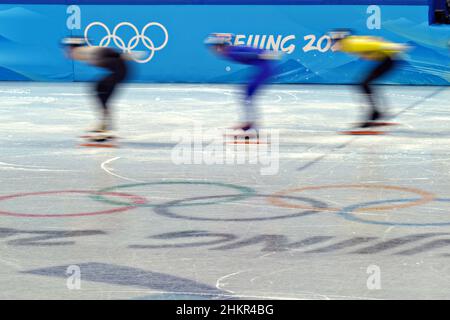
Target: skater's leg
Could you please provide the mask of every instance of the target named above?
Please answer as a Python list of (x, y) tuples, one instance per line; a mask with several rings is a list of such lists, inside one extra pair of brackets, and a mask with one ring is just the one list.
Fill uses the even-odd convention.
[(127, 73), (127, 68), (124, 61), (120, 58), (107, 59), (102, 63), (107, 66), (111, 73), (99, 81), (96, 86), (96, 91), (97, 95), (100, 105), (102, 116), (102, 123), (100, 126), (100, 131), (109, 130), (111, 126), (111, 111), (108, 103), (111, 97), (114, 93), (116, 89), (118, 83), (122, 82), (125, 78)]
[(376, 96), (371, 85), (375, 80), (381, 77), (386, 74), (393, 69), (394, 65), (394, 61), (391, 57), (387, 56), (374, 68), (362, 82), (361, 85), (362, 91), (366, 94), (371, 110), (368, 118), (368, 122), (373, 121), (378, 119), (382, 116), (380, 111), (378, 108), (376, 100)]
[(272, 63), (268, 62), (263, 62), (257, 65), (259, 70), (255, 76), (250, 80), (246, 88), (244, 102), (244, 116), (243, 123), (251, 127), (255, 125), (258, 120), (258, 112), (255, 105), (254, 100), (255, 95), (258, 91), (263, 85), (273, 74), (273, 70)]
[(114, 91), (116, 86), (115, 76), (111, 74), (97, 82), (96, 87), (97, 98), (98, 98), (100, 105), (100, 109), (102, 116), (101, 124), (98, 130), (103, 131), (109, 130), (110, 112), (108, 102)]

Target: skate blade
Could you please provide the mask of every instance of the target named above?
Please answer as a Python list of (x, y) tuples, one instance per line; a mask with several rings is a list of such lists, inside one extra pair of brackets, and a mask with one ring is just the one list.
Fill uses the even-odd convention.
[(98, 143), (93, 142), (89, 143), (85, 143), (79, 144), (79, 146), (83, 147), (87, 147), (104, 148), (118, 148), (118, 146), (117, 144), (107, 143)]
[[(384, 121), (375, 121), (377, 122), (372, 122), (370, 125), (370, 127), (374, 127), (391, 126), (396, 126), (400, 125), (400, 123)], [(358, 126), (361, 124), (359, 123), (355, 123), (354, 126)]]
[(271, 143), (269, 142), (265, 142), (257, 140), (238, 140), (236, 141), (226, 141), (227, 144), (242, 145), (258, 145), (263, 144), (267, 145)]
[(394, 122), (381, 121), (379, 122), (374, 122), (373, 125), (374, 127), (381, 126), (397, 126), (401, 124)]
[(371, 130), (351, 130), (347, 131), (343, 131), (339, 132), (340, 134), (347, 135), (366, 135), (364, 136), (373, 135), (385, 135), (386, 133), (385, 131)]
[(222, 135), (226, 138), (241, 138), (239, 139), (247, 138), (252, 139), (258, 138), (258, 135), (254, 133), (249, 133), (241, 132), (243, 133), (238, 133), (226, 134)]
[(247, 134), (246, 136), (241, 136), (232, 135), (228, 136), (225, 136), (225, 143), (228, 144), (232, 144), (239, 145), (243, 144), (248, 145), (257, 144), (270, 144), (270, 141), (263, 141), (259, 139), (256, 135), (254, 136), (250, 136), (250, 138)]
[(103, 136), (95, 135), (82, 135), (78, 137), (84, 139), (99, 139), (97, 138), (108, 140), (118, 139), (118, 137), (113, 135), (107, 135)]

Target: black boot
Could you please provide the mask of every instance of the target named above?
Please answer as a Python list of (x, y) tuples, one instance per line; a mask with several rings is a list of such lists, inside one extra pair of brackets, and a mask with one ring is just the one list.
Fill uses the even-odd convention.
[(376, 121), (381, 119), (385, 116), (382, 113), (377, 110), (373, 110), (369, 117), (367, 121), (363, 122), (358, 126), (361, 128), (367, 128), (371, 127), (376, 126)]

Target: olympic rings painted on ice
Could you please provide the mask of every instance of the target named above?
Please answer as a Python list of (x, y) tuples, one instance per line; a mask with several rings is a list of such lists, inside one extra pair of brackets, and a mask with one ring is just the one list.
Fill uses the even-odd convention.
[[(287, 194), (306, 191), (309, 190), (336, 189), (379, 189), (399, 191), (413, 193), (419, 195), (420, 199), (414, 199), (409, 202), (397, 205), (391, 205), (371, 207), (363, 210), (366, 211), (376, 211), (398, 209), (421, 205), (433, 201), (434, 195), (428, 192), (414, 188), (397, 186), (374, 184), (351, 184), (345, 185), (332, 185), (314, 186), (310, 186), (286, 190), (280, 191), (273, 194), (274, 197), (269, 197), (268, 200), (271, 204), (286, 208), (294, 208), (311, 210), (315, 208), (308, 206), (290, 204), (277, 198), (277, 196), (283, 196)], [(328, 208), (323, 211), (328, 211), (339, 212), (342, 208)]]
[[(93, 46), (89, 39), (89, 32), (92, 27), (96, 26), (100, 26), (106, 31), (106, 35), (99, 42), (98, 46), (103, 47), (107, 47), (113, 39), (114, 44), (125, 53), (131, 53), (138, 45), (142, 40), (142, 44), (149, 50), (149, 55), (144, 59), (132, 56), (133, 60), (139, 63), (147, 63), (152, 59), (156, 51), (162, 50), (167, 45), (169, 38), (168, 31), (161, 23), (155, 22), (151, 22), (145, 25), (140, 33), (136, 26), (129, 22), (121, 22), (115, 26), (112, 33), (106, 24), (97, 21), (91, 23), (85, 28), (84, 35), (86, 41), (89, 46)], [(164, 32), (164, 40), (162, 44), (156, 47), (154, 43), (145, 33), (151, 27), (158, 27)], [(126, 42), (116, 34), (121, 27), (128, 27), (132, 29), (135, 35)]]
[[(174, 181), (161, 181), (121, 185), (110, 187), (97, 191), (75, 190), (65, 190), (22, 193), (0, 196), (0, 202), (21, 197), (49, 195), (54, 194), (88, 194), (93, 200), (118, 206), (117, 208), (92, 212), (61, 214), (18, 213), (0, 210), (0, 215), (20, 217), (49, 218), (76, 217), (118, 213), (141, 207), (152, 207), (157, 214), (171, 218), (191, 220), (212, 221), (259, 221), (283, 219), (305, 216), (319, 212), (328, 211), (335, 212), (347, 220), (379, 225), (398, 226), (448, 226), (450, 222), (431, 223), (390, 222), (369, 220), (356, 213), (362, 212), (398, 209), (421, 205), (434, 201), (443, 202), (450, 202), (450, 199), (440, 198), (434, 198), (433, 194), (419, 189), (406, 187), (374, 184), (358, 184), (311, 186), (280, 191), (270, 195), (258, 194), (254, 189), (244, 186), (217, 182), (203, 181), (178, 180)], [(276, 216), (266, 216), (242, 218), (225, 218), (208, 216), (198, 217), (179, 214), (171, 212), (168, 208), (195, 206), (212, 205), (237, 201), (254, 197), (264, 197), (272, 204), (283, 208), (298, 209), (303, 209), (304, 211)], [(380, 200), (348, 206), (342, 209), (328, 207), (325, 202), (306, 197), (292, 196), (287, 193), (302, 192), (309, 190), (321, 190), (324, 189), (376, 189), (389, 190), (413, 193), (419, 196), (418, 198)], [(144, 186), (156, 186), (160, 185), (198, 185), (224, 187), (241, 193), (235, 194), (201, 196), (171, 201), (159, 204), (149, 203), (145, 197), (114, 191), (118, 189), (127, 189)], [(304, 202), (308, 205), (288, 203), (288, 199)], [(123, 198), (130, 201), (113, 200), (109, 197), (116, 197)]]
[[(229, 200), (225, 201), (209, 201), (189, 204), (179, 205), (177, 206), (188, 206), (207, 205), (216, 204), (224, 202), (229, 202), (239, 200), (248, 197), (256, 192), (256, 191), (248, 187), (231, 184), (217, 182), (201, 181), (192, 181), (178, 180), (176, 181), (162, 181), (122, 185), (106, 188), (98, 191), (99, 194), (103, 194), (109, 192), (119, 189), (127, 189), (135, 187), (147, 186), (162, 185), (205, 185), (222, 187), (230, 189), (241, 192), (241, 194), (231, 196)], [(120, 205), (125, 206), (130, 205), (129, 203), (107, 199), (102, 195), (97, 195), (91, 197), (95, 200), (115, 205)], [(143, 207), (155, 207), (160, 204), (152, 204), (146, 203), (136, 206)]]
[[(73, 217), (90, 216), (116, 213), (123, 212), (136, 208), (136, 206), (145, 203), (146, 199), (141, 197), (125, 193), (109, 192), (102, 193), (102, 194), (124, 198), (132, 199), (132, 203), (120, 208), (111, 209), (93, 212), (78, 213), (66, 214), (31, 214), (19, 213), (4, 211), (0, 211), (0, 215), (20, 217), (45, 218), (54, 218)], [(59, 190), (57, 191), (47, 191), (39, 192), (21, 193), (3, 196), (0, 197), (0, 201), (4, 201), (10, 199), (32, 196), (38, 196), (54, 194), (100, 194), (96, 191), (74, 190)]]
[[(424, 227), (445, 226), (449, 226), (450, 222), (422, 223), (397, 222), (377, 221), (362, 218), (360, 215), (355, 215), (356, 211), (367, 211), (366, 207), (376, 205), (388, 203), (403, 202), (407, 202), (414, 201), (414, 199), (394, 199), (392, 200), (385, 200), (368, 202), (349, 206), (341, 210), (338, 214), (348, 220), (353, 221), (370, 224), (390, 226), (396, 226), (400, 227), (404, 226), (409, 227)], [(441, 202), (450, 202), (450, 199), (440, 198), (435, 198), (434, 201)]]
[[(325, 209), (328, 206), (323, 202), (305, 197), (285, 196), (275, 196), (279, 198), (290, 199), (306, 202), (313, 206), (315, 210), (307, 210), (299, 212), (277, 216), (264, 217), (242, 218), (225, 218), (203, 217), (198, 217), (188, 216), (174, 213), (167, 210), (171, 207), (176, 207), (183, 206), (182, 202), (195, 201), (209, 199), (218, 199), (230, 197), (235, 197), (240, 195), (220, 195), (216, 196), (206, 196), (190, 198), (180, 200), (176, 200), (156, 206), (153, 210), (158, 214), (167, 217), (179, 219), (207, 221), (237, 222), (248, 221), (258, 221), (275, 220), (298, 217), (314, 214)], [(258, 197), (273, 197), (273, 195), (255, 194), (250, 194), (249, 198)], [(190, 205), (196, 205), (195, 203)]]

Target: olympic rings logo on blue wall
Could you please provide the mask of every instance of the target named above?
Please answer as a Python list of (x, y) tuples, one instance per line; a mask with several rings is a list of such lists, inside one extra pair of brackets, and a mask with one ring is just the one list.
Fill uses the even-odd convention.
[[(89, 39), (89, 32), (92, 27), (97, 26), (101, 27), (105, 30), (106, 34), (99, 42), (96, 46), (105, 47), (109, 46), (113, 39), (114, 44), (125, 53), (131, 54), (140, 42), (150, 51), (146, 58), (142, 58), (138, 55), (131, 55), (133, 60), (139, 63), (148, 63), (154, 56), (155, 52), (163, 49), (168, 44), (169, 36), (167, 29), (160, 23), (154, 22), (147, 23), (140, 33), (136, 26), (129, 22), (121, 22), (115, 26), (111, 33), (107, 25), (101, 22), (96, 21), (91, 23), (85, 28), (84, 35), (87, 42), (90, 46), (94, 46)], [(164, 40), (162, 44), (156, 47), (154, 43), (145, 33), (151, 27), (158, 27), (164, 32)], [(132, 29), (135, 35), (128, 40), (128, 43), (116, 34), (121, 27), (128, 27)]]

